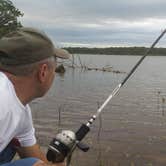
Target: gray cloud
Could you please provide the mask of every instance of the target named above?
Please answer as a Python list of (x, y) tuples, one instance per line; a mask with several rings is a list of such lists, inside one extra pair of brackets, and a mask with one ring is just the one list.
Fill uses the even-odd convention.
[(25, 7), (27, 11), (36, 15), (40, 14), (43, 15), (50, 17), (54, 17), (56, 19), (61, 18), (65, 19), (88, 21), (94, 21), (98, 20), (99, 22), (101, 18), (106, 19), (112, 18), (113, 19), (124, 19), (129, 21), (133, 20), (149, 18), (166, 18), (166, 9), (165, 11), (166, 1), (164, 0), (118, 0), (114, 1), (108, 0), (83, 0), (85, 1), (77, 0), (51, 0), (43, 1), (35, 0), (37, 1), (27, 0), (22, 1), (20, 0), (12, 0), (21, 7), (25, 9)]
[(86, 19), (97, 18), (95, 19), (105, 18), (124, 19), (130, 20), (131, 19), (139, 19), (155, 17), (165, 17), (166, 11), (165, 12), (166, 1), (164, 0), (118, 0), (114, 1), (106, 0), (86, 0), (82, 1), (76, 0), (62, 0), (61, 3), (60, 7), (62, 7), (63, 11), (65, 10), (69, 12), (68, 14), (70, 14), (76, 18), (79, 16), (79, 18)]
[[(164, 0), (113, 0), (68, 0), (49, 0), (45, 1), (33, 0), (13, 0), (14, 3), (19, 9), (25, 13), (24, 17), (21, 20), (25, 26), (33, 26), (41, 28), (45, 30), (51, 37), (55, 41), (59, 42), (63, 44), (67, 43), (88, 44), (93, 45), (102, 44), (107, 46), (110, 45), (126, 45), (124, 46), (133, 45), (149, 45), (165, 26), (166, 24), (166, 9), (165, 11), (166, 1)], [(160, 44), (165, 46), (164, 42)]]

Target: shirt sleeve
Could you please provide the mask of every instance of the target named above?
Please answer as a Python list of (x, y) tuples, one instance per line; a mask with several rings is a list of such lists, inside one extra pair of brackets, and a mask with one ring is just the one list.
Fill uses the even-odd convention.
[(29, 132), (27, 132), (24, 134), (17, 136), (18, 139), (21, 146), (24, 147), (31, 146), (35, 144), (36, 144), (36, 138), (34, 132), (35, 134), (35, 131), (33, 127)]
[(35, 130), (33, 126), (33, 124), (31, 112), (30, 108), (27, 104), (27, 109), (26, 113), (27, 115), (25, 117), (24, 122), (24, 126), (23, 126), (21, 134), (17, 135), (17, 139), (19, 140), (20, 145), (24, 147), (31, 146), (35, 144), (36, 144)]

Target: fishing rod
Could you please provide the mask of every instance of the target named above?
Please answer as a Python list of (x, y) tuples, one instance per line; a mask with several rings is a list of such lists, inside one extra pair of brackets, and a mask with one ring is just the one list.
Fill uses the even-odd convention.
[(89, 147), (81, 142), (82, 140), (87, 134), (90, 130), (90, 127), (95, 120), (101, 113), (102, 111), (109, 102), (119, 91), (122, 86), (123, 88), (123, 86), (145, 58), (151, 51), (154, 47), (164, 35), (166, 33), (166, 29), (165, 29), (154, 42), (151, 46), (146, 52), (140, 59), (136, 64), (130, 71), (127, 76), (123, 79), (121, 83), (115, 87), (115, 88), (112, 92), (104, 102), (99, 108), (95, 114), (90, 118), (86, 124), (82, 124), (80, 128), (75, 132), (68, 130), (64, 130), (57, 134), (56, 136), (51, 142), (48, 149), (47, 155), (47, 159), (53, 163), (60, 162), (64, 161), (65, 158), (67, 158), (67, 166), (69, 166), (72, 154), (76, 147), (85, 152), (89, 151)]

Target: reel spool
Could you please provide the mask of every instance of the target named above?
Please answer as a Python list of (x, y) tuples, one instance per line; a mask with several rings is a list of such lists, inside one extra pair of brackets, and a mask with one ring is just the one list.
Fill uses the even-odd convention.
[(76, 143), (76, 137), (75, 133), (69, 130), (63, 130), (63, 132), (62, 130), (60, 134), (59, 132), (56, 136), (51, 142), (48, 149), (47, 156), (48, 161), (50, 161), (54, 163), (59, 162), (63, 162), (65, 158), (70, 152), (72, 148), (73, 148)]
[(50, 143), (50, 144), (48, 148), (47, 156), (47, 160), (52, 162), (54, 163), (63, 162), (65, 158), (69, 156), (73, 151), (76, 147), (77, 147), (84, 152), (87, 152), (89, 150), (89, 146), (86, 145), (80, 142), (82, 139), (86, 134), (89, 130), (89, 129), (90, 128), (83, 124), (77, 132), (75, 134), (73, 131), (67, 130), (63, 130), (59, 133), (56, 136)]

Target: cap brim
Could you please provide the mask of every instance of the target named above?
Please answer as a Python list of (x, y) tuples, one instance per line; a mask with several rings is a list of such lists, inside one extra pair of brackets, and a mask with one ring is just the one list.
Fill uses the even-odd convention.
[(56, 57), (64, 59), (69, 59), (70, 55), (71, 54), (67, 51), (63, 49), (58, 48), (54, 48), (55, 56)]

